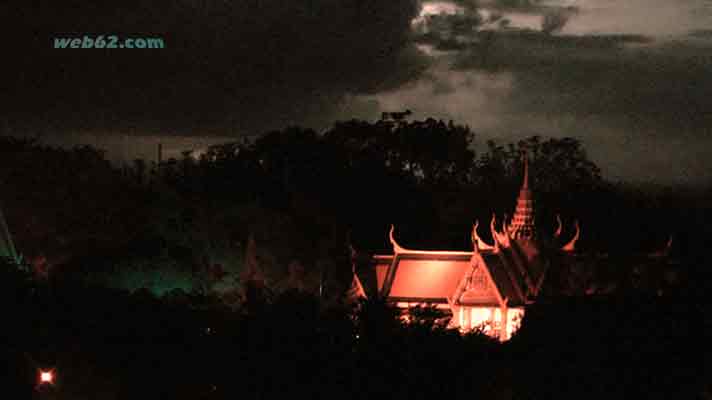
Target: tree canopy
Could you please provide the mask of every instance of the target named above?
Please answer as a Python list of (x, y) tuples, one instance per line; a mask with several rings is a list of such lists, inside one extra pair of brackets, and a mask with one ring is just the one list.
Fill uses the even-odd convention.
[[(82, 270), (96, 271), (109, 267), (87, 266), (85, 260), (101, 253), (104, 264), (121, 264), (125, 268), (144, 271), (137, 285), (158, 284), (167, 279), (160, 266), (175, 268), (180, 279), (191, 279), (217, 266), (230, 272), (225, 279), (236, 279), (242, 264), (245, 239), (254, 233), (273, 281), (287, 280), (289, 263), (301, 262), (313, 281), (326, 270), (331, 278), (348, 280), (348, 256), (345, 244), (346, 232), (350, 230), (355, 248), (365, 253), (388, 250), (387, 226), (397, 224), (399, 240), (408, 247), (427, 248), (470, 249), (469, 234), (473, 220), (488, 221), (491, 215), (511, 214), (522, 179), (522, 150), (528, 154), (537, 210), (537, 224), (545, 233), (555, 229), (555, 215), (561, 213), (567, 230), (577, 218), (583, 227), (582, 245), (601, 250), (642, 248), (661, 245), (679, 221), (674, 216), (680, 206), (670, 199), (651, 204), (643, 194), (626, 191), (606, 181), (585, 151), (584, 144), (573, 138), (543, 138), (535, 135), (515, 143), (502, 144), (491, 140), (479, 148), (470, 127), (428, 118), (422, 121), (384, 120), (373, 122), (354, 120), (337, 122), (324, 132), (294, 126), (264, 134), (252, 142), (240, 141), (213, 146), (200, 153), (185, 152), (181, 159), (169, 159), (158, 164), (139, 161), (126, 170), (112, 166), (99, 150), (83, 146), (69, 150), (53, 149), (28, 141), (2, 137), (0, 167), (4, 212), (20, 253), (53, 265), (75, 261), (83, 265)], [(665, 216), (650, 234), (631, 234), (650, 224), (654, 214)], [(610, 216), (626, 218), (624, 226)], [(134, 262), (121, 254), (136, 254)]]

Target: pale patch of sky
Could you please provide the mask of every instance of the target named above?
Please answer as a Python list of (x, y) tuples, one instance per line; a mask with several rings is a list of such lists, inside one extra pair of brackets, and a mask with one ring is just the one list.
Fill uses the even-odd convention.
[[(561, 33), (577, 35), (618, 34), (631, 34), (644, 35), (662, 39), (677, 36), (685, 36), (691, 32), (712, 29), (712, 0), (548, 0), (535, 3), (540, 6), (554, 8), (575, 8), (579, 11), (571, 17)], [(525, 9), (505, 11), (504, 16), (510, 20), (510, 26), (519, 28), (536, 29), (541, 28), (541, 8)], [(418, 19), (422, 19), (425, 15), (462, 13), (464, 9), (453, 1), (424, 1)], [(482, 2), (484, 12), (488, 10), (488, 2)]]
[[(640, 181), (684, 182), (712, 180), (712, 174), (706, 162), (712, 155), (712, 141), (704, 138), (705, 129), (689, 133), (688, 138), (682, 138), (678, 128), (658, 125), (646, 115), (635, 115), (622, 118), (614, 113), (573, 113), (557, 108), (559, 92), (554, 88), (547, 92), (524, 91), (516, 83), (527, 71), (489, 73), (477, 70), (457, 71), (448, 66), (457, 50), (439, 53), (428, 46), (420, 46), (421, 51), (433, 58), (433, 66), (417, 81), (392, 91), (367, 96), (385, 110), (413, 110), (412, 120), (430, 117), (453, 120), (470, 126), (479, 134), (477, 143), (493, 137), (501, 141), (514, 141), (533, 134), (558, 137), (573, 136), (582, 140), (592, 158), (609, 178)], [(652, 43), (637, 45), (646, 47), (646, 55), (659, 61), (674, 58), (697, 57), (700, 49), (684, 47), (695, 40), (712, 42), (712, 0), (548, 0), (531, 7), (504, 11), (503, 16), (511, 21), (509, 27), (539, 30), (546, 7), (552, 10), (576, 7), (560, 34), (569, 35), (606, 35), (615, 34), (644, 35), (654, 39)], [(424, 1), (419, 20), (427, 15), (463, 13), (463, 8), (450, 1)], [(520, 97), (550, 105), (537, 110), (518, 107)], [(665, 44), (670, 38), (680, 44), (672, 49)], [(486, 0), (481, 2), (482, 7), (488, 7)], [(604, 56), (615, 60), (615, 54)], [(653, 79), (668, 79), (662, 76)], [(587, 86), (582, 82), (582, 91)]]

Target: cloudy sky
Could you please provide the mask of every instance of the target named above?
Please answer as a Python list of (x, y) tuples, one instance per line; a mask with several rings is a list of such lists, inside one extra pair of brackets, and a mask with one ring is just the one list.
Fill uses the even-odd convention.
[[(0, 13), (9, 21), (0, 30), (9, 41), (0, 85), (1, 131), (35, 134), (50, 142), (92, 141), (109, 149), (110, 156), (151, 155), (151, 141), (162, 140), (174, 148), (220, 140), (224, 137), (259, 133), (295, 123), (323, 129), (336, 119), (354, 118), (377, 119), (382, 111), (413, 110), (415, 118), (438, 117), (469, 125), (482, 141), (493, 138), (509, 141), (532, 135), (579, 137), (609, 179), (670, 183), (710, 183), (712, 173), (712, 0), (444, 0), (440, 1), (388, 0), (253, 0), (180, 0), (163, 7), (147, 0), (113, 1), (11, 1), (0, 4)], [(116, 34), (121, 37), (151, 36), (165, 38), (166, 50), (53, 50), (53, 37)]]

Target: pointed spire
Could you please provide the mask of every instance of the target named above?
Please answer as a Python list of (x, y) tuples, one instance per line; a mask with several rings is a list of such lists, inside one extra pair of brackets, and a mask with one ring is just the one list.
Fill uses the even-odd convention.
[(523, 172), (523, 180), (516, 205), (514, 215), (508, 228), (508, 232), (513, 239), (531, 239), (535, 237), (534, 216), (534, 205), (532, 193), (529, 186), (528, 158), (526, 152), (522, 152)]

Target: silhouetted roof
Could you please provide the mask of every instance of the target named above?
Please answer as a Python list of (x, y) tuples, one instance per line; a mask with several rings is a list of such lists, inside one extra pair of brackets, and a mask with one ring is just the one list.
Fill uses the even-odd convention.
[(367, 265), (363, 265), (363, 263), (357, 266), (356, 272), (362, 284), (368, 298), (378, 297), (383, 285), (387, 273), (394, 256), (376, 256), (367, 261)]
[(516, 270), (512, 269), (512, 265), (505, 262), (506, 259), (499, 254), (488, 252), (481, 255), (502, 298), (508, 299), (508, 305), (519, 305), (524, 303), (525, 301), (521, 282), (517, 280)]
[(16, 261), (18, 257), (15, 248), (8, 228), (1, 208), (0, 209), (0, 257), (5, 257)]

